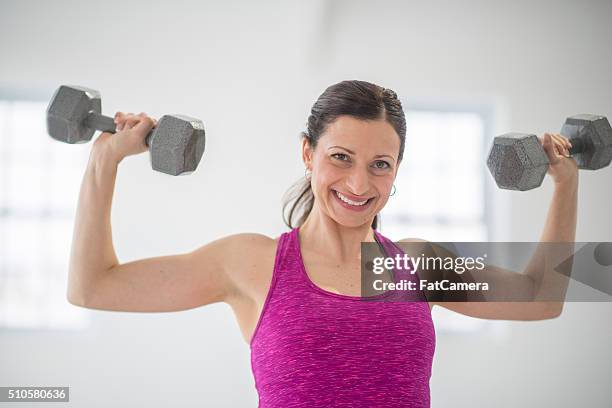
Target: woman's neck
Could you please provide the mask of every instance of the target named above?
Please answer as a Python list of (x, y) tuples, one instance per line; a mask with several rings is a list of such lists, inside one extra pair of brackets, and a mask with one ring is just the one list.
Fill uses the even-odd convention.
[(320, 213), (313, 209), (303, 224), (299, 227), (299, 237), (302, 248), (307, 248), (309, 252), (313, 252), (318, 254), (324, 256), (331, 261), (342, 263), (351, 260), (360, 259), (361, 255), (361, 242), (375, 242), (374, 230), (372, 228), (370, 223), (355, 227), (349, 227), (341, 225), (326, 215)]

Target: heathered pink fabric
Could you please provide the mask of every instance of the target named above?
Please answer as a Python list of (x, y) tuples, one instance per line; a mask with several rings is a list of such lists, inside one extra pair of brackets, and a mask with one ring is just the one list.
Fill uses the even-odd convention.
[[(280, 236), (271, 284), (250, 345), (252, 369), (259, 398), (259, 408), (369, 407), (400, 407), (413, 408), (430, 406), (429, 382), (435, 345), (435, 332), (428, 303), (422, 294), (417, 294), (419, 301), (404, 301), (407, 292), (391, 291), (367, 298), (332, 293), (315, 285), (306, 273), (300, 249), (298, 227)], [(376, 241), (382, 244), (387, 256), (394, 256), (401, 251), (394, 243), (375, 230)], [(416, 279), (405, 270), (394, 270), (394, 279)]]

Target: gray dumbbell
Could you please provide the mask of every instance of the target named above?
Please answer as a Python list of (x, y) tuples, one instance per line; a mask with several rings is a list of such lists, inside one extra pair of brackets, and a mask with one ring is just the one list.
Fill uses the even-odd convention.
[[(117, 132), (113, 118), (101, 114), (101, 101), (99, 92), (82, 86), (62, 85), (57, 89), (52, 98), (47, 109), (47, 129), (50, 136), (59, 141), (72, 144), (89, 142), (96, 130), (113, 133)], [(203, 154), (205, 147), (205, 131), (202, 121), (182, 115), (164, 115), (158, 122), (155, 128), (146, 136), (145, 143), (149, 148), (152, 168), (157, 171), (172, 175), (184, 175), (192, 173), (196, 168)]]
[[(532, 189), (540, 186), (548, 170), (549, 160), (541, 144), (536, 135), (519, 133), (508, 133), (494, 138), (487, 161), (487, 165), (499, 188), (523, 191)], [(604, 116), (587, 114), (579, 114), (567, 118), (560, 132), (564, 136), (568, 138), (572, 146), (569, 151), (570, 155), (575, 159), (580, 169), (596, 170), (608, 166), (612, 160), (612, 129), (609, 122)]]

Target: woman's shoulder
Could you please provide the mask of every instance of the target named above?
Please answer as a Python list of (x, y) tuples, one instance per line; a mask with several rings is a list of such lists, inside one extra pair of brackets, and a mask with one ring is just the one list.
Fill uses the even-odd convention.
[(271, 282), (277, 247), (280, 237), (272, 237), (259, 233), (246, 232), (229, 235), (223, 238), (226, 242), (223, 251), (224, 264), (232, 284), (233, 290), (227, 301), (239, 314), (248, 314), (253, 305), (259, 305), (265, 297), (267, 289)]
[(275, 237), (271, 237), (262, 233), (246, 232), (242, 233), (237, 233), (226, 236), (221, 239), (226, 242), (223, 246), (225, 259), (232, 263), (251, 262), (256, 258), (268, 255), (275, 249), (281, 236)]
[(247, 245), (263, 245), (270, 244), (274, 241), (276, 241), (280, 238), (280, 234), (278, 237), (272, 237), (265, 234), (253, 232), (243, 232), (241, 233), (237, 233), (226, 236), (225, 239), (230, 240), (236, 244)]

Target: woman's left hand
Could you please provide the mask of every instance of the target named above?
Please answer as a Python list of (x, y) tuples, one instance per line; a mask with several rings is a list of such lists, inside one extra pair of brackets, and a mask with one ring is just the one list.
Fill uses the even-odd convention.
[(547, 172), (552, 178), (556, 186), (559, 184), (573, 183), (577, 182), (578, 176), (578, 166), (575, 160), (568, 154), (571, 147), (569, 140), (563, 135), (556, 133), (546, 133), (539, 139), (548, 157), (550, 164)]

